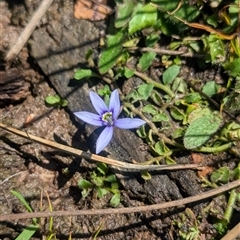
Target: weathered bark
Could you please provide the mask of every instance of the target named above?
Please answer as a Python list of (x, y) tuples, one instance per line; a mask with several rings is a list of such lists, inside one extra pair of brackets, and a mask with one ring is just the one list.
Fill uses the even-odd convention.
[(26, 98), (30, 93), (29, 89), (30, 85), (24, 78), (22, 74), (21, 70), (15, 69), (10, 69), (6, 72), (0, 72), (0, 98), (1, 102), (6, 100), (9, 101), (13, 102), (21, 100)]

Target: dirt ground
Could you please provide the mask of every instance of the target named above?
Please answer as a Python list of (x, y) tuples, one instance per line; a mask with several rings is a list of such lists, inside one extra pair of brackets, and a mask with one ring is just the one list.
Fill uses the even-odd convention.
[[(100, 199), (93, 193), (82, 199), (81, 191), (77, 186), (79, 178), (89, 178), (89, 173), (95, 168), (95, 164), (39, 144), (27, 139), (0, 130), (0, 214), (27, 212), (25, 208), (10, 191), (15, 190), (22, 194), (34, 211), (48, 211), (47, 194), (51, 200), (53, 210), (105, 209), (109, 207), (110, 194)], [(23, 76), (15, 80), (17, 89), (13, 92), (9, 85), (5, 86), (0, 85), (0, 121), (8, 125), (23, 130), (27, 133), (70, 146), (74, 146), (86, 151), (90, 148), (84, 127), (79, 129), (71, 112), (66, 108), (49, 107), (45, 103), (46, 96), (56, 94), (55, 90), (32, 56), (29, 50), (26, 46), (21, 52), (18, 61), (14, 64), (14, 68), (5, 73), (3, 64), (0, 66), (2, 71), (1, 78), (11, 75), (11, 71), (13, 76)], [(183, 221), (180, 213), (184, 213), (185, 208), (178, 208), (169, 210), (157, 211), (149, 213), (124, 214), (100, 216), (55, 217), (53, 226), (56, 239), (82, 239), (94, 239), (94, 234), (100, 229), (97, 239), (180, 239), (173, 227), (175, 221)], [(23, 15), (14, 18), (14, 2), (0, 1), (0, 43), (1, 61), (9, 48), (17, 39), (27, 20)], [(14, 239), (31, 223), (31, 219), (23, 220), (7, 221), (0, 223), (0, 239)], [(119, 207), (139, 206), (149, 204), (148, 200), (133, 196), (122, 185), (121, 190), (121, 202)], [(205, 232), (201, 239), (213, 239), (216, 233), (212, 226), (213, 220), (208, 219), (201, 215), (201, 232)], [(205, 157), (205, 161), (210, 163), (218, 159), (219, 163), (228, 161), (228, 166), (235, 166), (236, 162), (230, 155), (224, 153), (220, 155), (200, 156)], [(46, 239), (49, 227), (49, 222), (46, 218), (40, 221), (40, 228), (31, 239)], [(192, 173), (193, 184), (183, 186), (177, 186), (181, 189), (191, 189), (192, 194), (203, 190), (196, 178), (196, 174)], [(211, 78), (211, 74), (216, 74), (218, 81), (223, 81), (216, 69), (201, 73), (202, 78)], [(209, 202), (205, 202), (200, 205), (189, 206), (196, 215), (200, 214), (202, 208), (207, 206)], [(226, 204), (226, 198), (220, 197), (215, 199), (221, 213)], [(184, 172), (173, 172), (170, 176), (172, 180), (182, 178), (184, 183), (190, 180), (184, 180)], [(181, 228), (189, 228), (194, 220), (189, 218)], [(194, 157), (190, 154), (183, 153), (182, 158), (183, 162)], [(235, 215), (232, 225), (234, 226), (239, 215)], [(27, 4), (26, 9), (31, 13), (32, 9)], [(186, 69), (186, 75), (193, 70)], [(64, 172), (68, 168), (68, 173)]]

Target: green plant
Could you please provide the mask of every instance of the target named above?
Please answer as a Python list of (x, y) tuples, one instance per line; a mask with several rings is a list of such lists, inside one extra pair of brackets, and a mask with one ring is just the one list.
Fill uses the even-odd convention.
[(191, 210), (192, 209), (186, 208), (184, 213), (180, 215), (180, 219), (178, 220), (174, 220), (174, 225), (177, 226), (180, 239), (185, 240), (193, 240), (200, 239), (201, 233), (199, 229), (199, 227), (200, 221), (199, 221)]
[(109, 169), (106, 164), (102, 163), (98, 163), (97, 166), (97, 170), (90, 173), (90, 181), (89, 181), (85, 179), (80, 179), (78, 183), (79, 188), (82, 189), (81, 193), (84, 198), (92, 191), (96, 191), (98, 197), (100, 198), (109, 193), (113, 194), (113, 195), (110, 200), (110, 205), (114, 207), (118, 206), (120, 202), (120, 197), (119, 184), (117, 179), (115, 175), (110, 173), (108, 173)]
[[(234, 207), (239, 201), (238, 194), (236, 190), (237, 189), (232, 189), (228, 197), (227, 204), (227, 205), (223, 204), (226, 197), (222, 195), (218, 197), (214, 200), (204, 209), (203, 210), (204, 213), (207, 213), (212, 217), (214, 224), (213, 224), (216, 230), (219, 235), (220, 236), (224, 235), (228, 229), (228, 226), (231, 221), (234, 209)], [(240, 163), (238, 163), (238, 164), (235, 168), (231, 170), (227, 167), (221, 167), (212, 173), (209, 180), (205, 179), (207, 178), (202, 178), (203, 184), (203, 186), (207, 186), (209, 187), (216, 188), (219, 186), (218, 185), (227, 183), (231, 180), (233, 180), (240, 179)], [(215, 201), (219, 202), (217, 203), (219, 204), (215, 204)]]
[[(32, 237), (36, 231), (40, 230), (41, 228), (40, 222), (35, 218), (31, 218), (33, 223), (25, 228), (16, 239), (17, 240), (25, 240), (32, 239)], [(11, 193), (19, 199), (20, 201), (28, 211), (29, 212), (33, 212), (32, 208), (31, 207), (27, 202), (23, 196), (18, 192), (13, 190), (11, 190)], [(48, 240), (50, 240), (55, 237), (55, 233), (53, 229), (53, 217), (50, 217), (49, 222), (48, 233), (47, 231), (46, 238)], [(52, 205), (48, 195), (47, 193), (47, 197), (49, 206), (49, 210), (52, 211)]]
[(67, 106), (68, 102), (67, 100), (61, 98), (59, 95), (55, 94), (56, 95), (51, 95), (46, 97), (45, 100), (46, 104), (50, 105), (51, 106), (59, 107), (63, 107)]
[[(206, 54), (205, 63), (222, 65), (231, 78), (236, 78), (235, 87), (230, 94), (222, 98), (223, 106), (232, 111), (238, 111), (239, 105), (239, 82), (238, 78), (239, 72), (239, 38), (236, 34), (237, 28), (238, 11), (237, 1), (230, 6), (226, 5), (219, 9), (219, 12), (209, 16), (203, 11), (204, 3), (198, 1), (198, 6), (190, 5), (188, 1), (177, 1), (152, 0), (147, 2), (139, 1), (135, 4), (131, 1), (125, 0), (116, 2), (116, 16), (109, 28), (106, 38), (106, 43), (103, 47), (97, 64), (91, 64), (91, 69), (80, 69), (75, 72), (75, 79), (79, 80), (94, 77), (102, 79), (109, 84), (115, 84), (118, 79), (140, 78), (144, 82), (128, 94), (122, 97), (124, 109), (131, 117), (138, 115), (149, 124), (136, 131), (140, 137), (144, 138), (149, 145), (154, 154), (161, 156), (167, 155), (166, 160), (172, 162), (169, 153), (184, 148), (204, 152), (215, 152), (227, 150), (232, 147), (236, 139), (224, 138), (220, 135), (223, 122), (221, 118), (221, 109), (213, 115), (213, 111), (207, 97), (211, 98), (223, 89), (213, 80), (201, 85), (202, 94), (189, 88), (196, 83), (200, 84), (201, 80), (195, 79), (189, 84), (185, 79), (179, 76), (182, 66), (182, 58), (167, 53), (159, 55), (157, 46), (163, 35), (170, 37), (174, 34), (179, 34), (178, 41), (174, 39), (167, 47), (171, 50), (177, 50), (184, 45), (189, 52)], [(158, 81), (149, 77), (149, 71), (157, 60), (164, 70)], [(206, 34), (199, 38), (184, 38), (192, 28), (204, 30)], [(106, 84), (100, 92), (107, 103), (109, 100), (109, 90)], [(201, 23), (193, 22), (198, 18), (203, 18)], [(134, 57), (137, 63), (133, 67), (131, 61)], [(224, 21), (221, 25), (218, 20), (219, 16)], [(224, 32), (217, 30), (223, 26)], [(230, 91), (230, 86), (226, 89)]]
[[(37, 219), (35, 218), (32, 219), (33, 224), (30, 225), (26, 227), (16, 239), (16, 240), (20, 240), (24, 239), (26, 240), (31, 239), (35, 232), (40, 229), (40, 226)], [(11, 193), (19, 199), (20, 201), (28, 211), (29, 212), (33, 212), (32, 208), (30, 206), (25, 199), (19, 192), (12, 190), (11, 189)]]

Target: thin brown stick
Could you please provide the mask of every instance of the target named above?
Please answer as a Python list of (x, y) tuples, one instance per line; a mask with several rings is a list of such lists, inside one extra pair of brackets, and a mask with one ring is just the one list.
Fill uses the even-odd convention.
[(25, 213), (13, 214), (9, 214), (0, 216), (0, 221), (5, 221), (21, 219), (36, 218), (50, 217), (65, 216), (71, 216), (96, 215), (119, 214), (124, 214), (129, 213), (144, 212), (169, 208), (180, 206), (191, 203), (195, 202), (215, 196), (232, 189), (240, 186), (240, 180), (237, 180), (230, 183), (224, 185), (216, 189), (211, 190), (198, 195), (178, 200), (156, 204), (144, 206), (124, 208), (119, 208), (115, 209), (111, 208), (106, 209), (88, 210), (80, 210), (64, 211), (42, 212)]
[(5, 58), (6, 63), (7, 61), (8, 66), (10, 66), (12, 61), (14, 60), (28, 40), (34, 30), (39, 23), (41, 19), (48, 9), (53, 1), (54, 0), (43, 0), (41, 4), (38, 8), (34, 13), (31, 19), (19, 37), (17, 41), (11, 48), (7, 54)]
[(26, 133), (17, 129), (10, 127), (7, 126), (2, 123), (0, 123), (0, 128), (12, 133), (18, 135), (27, 139), (29, 139), (47, 146), (52, 147), (71, 154), (74, 155), (99, 162), (102, 162), (114, 166), (127, 169), (136, 170), (149, 170), (147, 171), (156, 170), (176, 170), (191, 169), (195, 169), (199, 170), (205, 168), (195, 164), (187, 164), (179, 165), (181, 164), (171, 165), (151, 165), (133, 164), (124, 162), (123, 160), (121, 161), (116, 160), (104, 157), (98, 155), (85, 152), (81, 150), (77, 149), (67, 146), (51, 141)]

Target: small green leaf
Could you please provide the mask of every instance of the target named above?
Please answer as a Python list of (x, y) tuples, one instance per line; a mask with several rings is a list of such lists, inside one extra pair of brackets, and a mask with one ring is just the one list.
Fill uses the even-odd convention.
[(130, 19), (133, 12), (135, 6), (135, 2), (130, 0), (125, 0), (120, 3), (117, 3), (116, 8), (116, 13), (115, 26), (116, 28), (120, 28), (126, 25)]
[(174, 119), (182, 121), (180, 120), (182, 120), (186, 117), (185, 116), (183, 112), (184, 111), (182, 111), (176, 107), (172, 106), (170, 110), (171, 115)]
[(142, 125), (141, 127), (136, 130), (138, 131), (136, 131), (139, 137), (142, 138), (146, 138), (147, 134), (146, 135), (145, 125)]
[(141, 176), (145, 181), (150, 180), (151, 180), (151, 175), (148, 171), (144, 170), (142, 171), (141, 172)]
[(158, 41), (160, 37), (159, 38), (159, 34), (154, 34), (156, 33), (152, 34), (146, 37), (145, 43), (146, 47), (154, 47), (155, 45)]
[(180, 129), (176, 129), (171, 135), (173, 139), (176, 139), (180, 137), (183, 137), (184, 131), (182, 128), (178, 128)]
[(99, 172), (103, 175), (106, 175), (107, 171), (108, 173), (108, 168), (107, 164), (103, 163), (97, 163), (97, 168)]
[(176, 65), (174, 65), (170, 66), (167, 70), (166, 68), (166, 72), (165, 70), (162, 77), (163, 82), (165, 85), (169, 84), (176, 78), (180, 71), (180, 66)]
[(163, 102), (163, 101), (160, 95), (157, 91), (153, 90), (152, 91), (151, 96), (151, 100), (158, 106), (162, 106)]
[(142, 97), (143, 100), (147, 100), (151, 94), (152, 89), (153, 91), (154, 85), (152, 84), (143, 84), (139, 86), (137, 92), (138, 90), (138, 92)]
[(105, 48), (100, 56), (99, 63), (98, 62), (99, 71), (102, 75), (103, 74), (107, 72), (113, 67), (120, 56), (122, 51), (122, 42), (124, 38), (124, 34), (121, 32), (116, 33), (118, 34), (107, 36), (107, 47)]
[(206, 22), (210, 25), (211, 25), (215, 28), (219, 27), (218, 26), (218, 19), (217, 15), (209, 15), (211, 16), (207, 17)]
[(220, 236), (225, 234), (228, 229), (228, 223), (226, 219), (221, 219), (221, 221), (214, 223), (213, 226), (216, 230), (217, 232)]
[(86, 189), (93, 188), (93, 184), (87, 180), (83, 179), (80, 179), (78, 182), (78, 187), (81, 189)]
[(157, 114), (158, 111), (157, 110), (153, 105), (147, 104), (149, 105), (145, 105), (142, 109), (143, 112), (145, 113), (154, 115)]
[(169, 152), (169, 149), (167, 148), (162, 140), (161, 140), (157, 142), (154, 146), (153, 150), (160, 156), (162, 156)]
[(100, 199), (101, 198), (105, 195), (109, 193), (109, 191), (107, 189), (99, 187), (96, 188), (97, 194), (97, 195)]
[(117, 179), (115, 182), (111, 182), (111, 189), (115, 189), (118, 190), (119, 188), (119, 182), (118, 184)]
[(211, 174), (211, 178), (210, 178), (212, 182), (216, 183), (220, 182), (221, 183), (227, 183), (229, 180), (230, 175), (230, 171), (228, 167), (222, 167), (220, 168)]
[(240, 163), (238, 163), (238, 166), (233, 170), (232, 175), (234, 180), (239, 180), (240, 178)]
[(186, 93), (188, 88), (188, 87), (186, 83), (182, 78), (178, 77), (176, 77), (173, 82), (172, 87), (172, 91), (176, 92), (177, 91), (181, 93)]
[(68, 105), (68, 101), (64, 99), (61, 100), (61, 105), (62, 107), (66, 107)]
[(218, 36), (214, 34), (210, 34), (208, 38), (208, 42), (210, 51), (211, 60), (212, 62), (219, 61), (220, 59), (221, 63), (225, 58), (225, 46), (223, 42)]
[(92, 49), (88, 49), (85, 55), (86, 60), (89, 60), (91, 57), (92, 59), (93, 51)]
[(104, 88), (98, 90), (98, 94), (103, 97), (106, 95), (110, 95), (111, 94), (110, 87), (107, 85), (105, 85)]
[(93, 75), (92, 71), (89, 69), (80, 69), (76, 71), (74, 75), (74, 77), (76, 80), (80, 80), (86, 78), (92, 77)]
[(145, 28), (150, 27), (154, 25), (157, 19), (157, 8), (149, 4), (144, 4), (138, 3), (136, 7), (135, 5), (135, 10), (131, 19), (129, 23), (129, 34), (132, 34), (136, 32)]
[(152, 0), (151, 2), (155, 3), (156, 4), (162, 8), (160, 9), (163, 9), (165, 11), (172, 11), (177, 8), (179, 2), (176, 0), (169, 1), (163, 0)]
[(217, 93), (220, 88), (220, 86), (214, 81), (210, 81), (206, 83), (203, 87), (202, 92), (206, 94), (206, 95), (210, 97)]
[(129, 39), (125, 42), (124, 43), (122, 46), (127, 48), (132, 47), (138, 46), (136, 45), (139, 43), (140, 39), (140, 37), (137, 37)]
[(141, 96), (140, 95), (136, 90), (131, 91), (126, 97), (126, 100), (132, 100), (133, 102), (139, 100), (141, 100)]
[(133, 76), (134, 74), (134, 70), (132, 69), (130, 69), (126, 67), (124, 69), (124, 76), (127, 78), (129, 78)]
[(117, 179), (115, 175), (116, 174), (111, 174), (107, 176), (104, 180), (104, 181), (112, 183), (117, 181)]
[(88, 190), (90, 189), (83, 189), (81, 192), (83, 198), (87, 197), (90, 191)]
[(169, 118), (166, 114), (162, 113), (157, 113), (157, 114), (153, 116), (152, 121), (153, 122), (160, 122), (164, 121), (165, 122), (169, 121)]
[(101, 176), (97, 176), (91, 179), (93, 180), (91, 180), (95, 185), (99, 187), (103, 187), (104, 185), (104, 178)]
[(225, 70), (228, 71), (228, 74), (233, 77), (237, 77), (239, 75), (240, 77), (240, 58), (236, 58), (238, 59), (233, 60), (235, 61), (229, 62), (223, 65)]
[(186, 149), (193, 149), (197, 148), (201, 146), (208, 141), (211, 136), (218, 130), (221, 124), (221, 120), (220, 117), (216, 116), (214, 114), (210, 115), (203, 116), (191, 122), (186, 131), (184, 137), (184, 145)]
[(177, 164), (177, 162), (168, 156), (166, 156), (165, 160), (167, 165), (176, 164)]
[(154, 52), (146, 52), (148, 53), (144, 53), (139, 60), (138, 67), (139, 67), (141, 71), (146, 71), (151, 65), (153, 61), (156, 56), (156, 53)]
[(120, 199), (120, 194), (118, 193), (116, 194), (114, 194), (110, 201), (110, 205), (113, 207), (117, 207), (120, 203), (121, 197)]
[(47, 96), (45, 99), (45, 102), (50, 105), (52, 105), (59, 104), (61, 100), (60, 96), (56, 94), (56, 95), (51, 96)]
[(189, 104), (194, 103), (196, 103), (200, 101), (201, 99), (201, 95), (199, 93), (195, 92), (194, 93), (190, 93), (184, 97), (184, 101)]
[(169, 44), (169, 48), (172, 50), (174, 50), (178, 48), (182, 45), (182, 41), (173, 41)]

